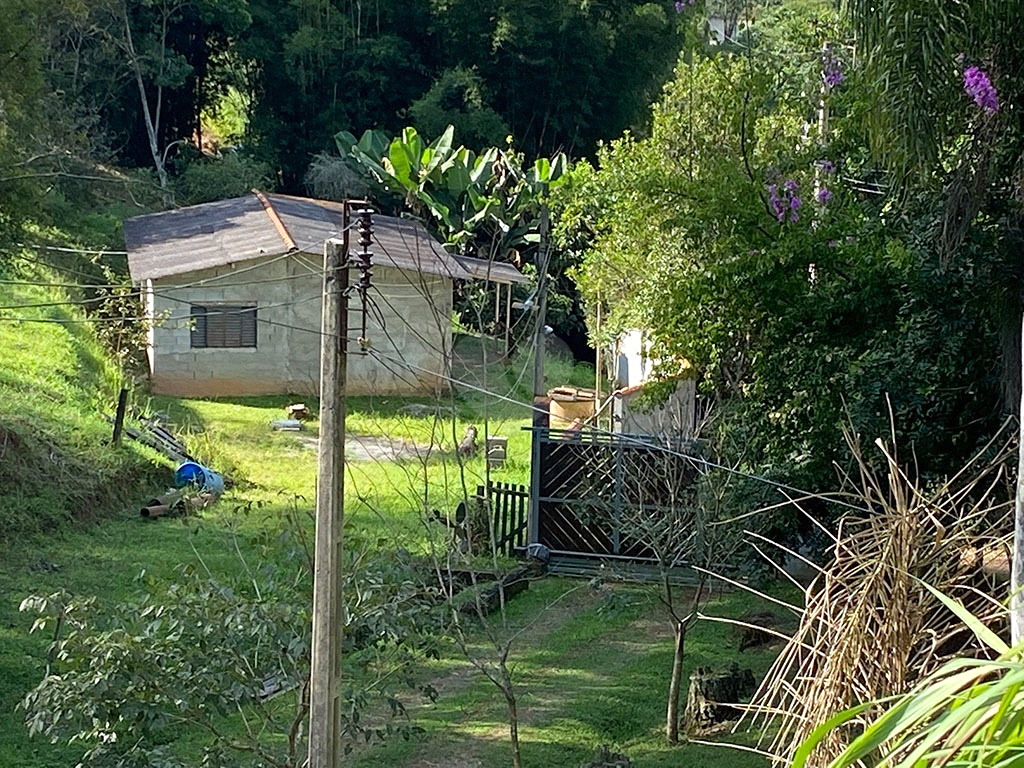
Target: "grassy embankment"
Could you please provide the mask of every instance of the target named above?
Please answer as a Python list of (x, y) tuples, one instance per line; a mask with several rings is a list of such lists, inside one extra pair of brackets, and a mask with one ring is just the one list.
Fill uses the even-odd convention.
[(32, 286), (0, 286), (0, 306), (19, 308), (4, 310), (0, 324), (0, 537), (0, 541), (53, 532), (70, 522), (90, 520), (150, 486), (159, 475), (151, 461), (154, 455), (133, 447), (115, 450), (109, 443), (111, 428), (103, 416), (113, 412), (121, 382), (119, 374), (95, 338), (88, 323), (81, 322), (77, 308), (62, 304), (68, 298), (54, 289)]

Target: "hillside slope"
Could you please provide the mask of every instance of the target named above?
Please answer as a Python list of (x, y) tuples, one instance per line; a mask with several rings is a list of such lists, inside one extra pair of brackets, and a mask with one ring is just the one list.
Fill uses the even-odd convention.
[(153, 456), (130, 444), (115, 450), (110, 444), (110, 426), (103, 415), (113, 413), (120, 374), (96, 339), (89, 322), (60, 290), (44, 286), (0, 284), (0, 529), (0, 542), (54, 530), (73, 520), (87, 520), (123, 507), (130, 497), (145, 492), (165, 470), (152, 460)]

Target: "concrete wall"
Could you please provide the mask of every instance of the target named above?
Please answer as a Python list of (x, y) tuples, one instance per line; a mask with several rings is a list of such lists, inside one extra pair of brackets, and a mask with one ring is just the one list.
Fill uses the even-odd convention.
[(642, 392), (642, 387), (650, 378), (656, 363), (648, 354), (643, 331), (636, 328), (622, 333), (616, 340), (613, 350), (615, 387), (625, 391), (616, 397), (613, 406), (613, 431), (630, 434), (692, 437), (695, 429), (695, 404), (696, 398), (695, 381), (687, 379), (681, 380), (675, 391), (662, 406), (651, 410), (639, 410), (635, 402)]
[[(147, 305), (156, 321), (150, 335), (150, 368), (153, 392), (182, 396), (222, 396), (284, 393), (317, 394), (319, 387), (322, 268), (321, 259), (300, 255), (270, 257), (146, 282)], [(374, 269), (371, 295), (377, 305), (368, 318), (367, 333), (373, 352), (367, 355), (349, 354), (347, 391), (351, 394), (404, 394), (434, 392), (447, 387), (451, 345), (451, 280), (378, 266)], [(257, 305), (257, 346), (253, 348), (191, 348), (191, 304)], [(356, 339), (361, 333), (358, 296), (351, 297), (349, 339)], [(350, 354), (359, 348), (354, 341), (350, 343)]]
[(634, 389), (616, 397), (613, 406), (613, 415), (614, 431), (627, 434), (693, 438), (695, 429), (695, 381), (685, 379), (680, 381), (674, 393), (659, 407), (649, 410), (638, 410), (634, 404), (642, 389)]

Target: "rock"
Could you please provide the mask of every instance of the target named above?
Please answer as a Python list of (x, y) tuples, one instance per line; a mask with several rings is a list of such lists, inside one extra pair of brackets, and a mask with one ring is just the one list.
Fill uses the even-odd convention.
[(760, 647), (783, 640), (777, 635), (772, 632), (763, 631), (766, 629), (780, 632), (784, 622), (783, 618), (768, 610), (752, 611), (740, 615), (737, 620), (751, 626), (737, 626), (737, 632), (739, 636), (739, 651)]

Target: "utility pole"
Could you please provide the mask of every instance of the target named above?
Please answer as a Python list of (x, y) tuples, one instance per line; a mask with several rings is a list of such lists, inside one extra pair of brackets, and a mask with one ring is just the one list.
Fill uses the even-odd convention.
[(343, 531), (344, 473), (348, 312), (349, 208), (346, 202), (343, 217), (343, 237), (341, 241), (329, 240), (325, 244), (322, 318), (318, 480), (316, 499), (315, 549), (311, 660), (308, 768), (338, 768), (340, 757), (340, 667), (344, 620), (341, 584)]
[(546, 341), (546, 323), (547, 279), (550, 257), (549, 216), (547, 204), (542, 203), (539, 227), (540, 240), (537, 299), (537, 320), (534, 341), (534, 379), (533, 426), (543, 426), (547, 415), (541, 408), (541, 399), (547, 395), (544, 383), (544, 356)]

